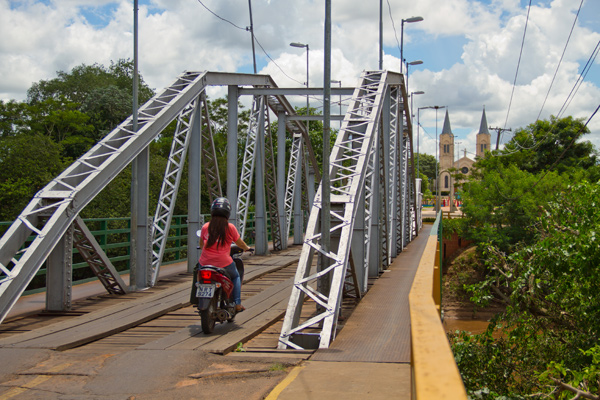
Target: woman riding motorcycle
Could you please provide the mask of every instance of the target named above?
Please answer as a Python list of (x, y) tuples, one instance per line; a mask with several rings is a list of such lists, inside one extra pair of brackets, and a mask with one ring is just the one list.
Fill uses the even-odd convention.
[(214, 200), (211, 206), (211, 221), (203, 225), (200, 235), (199, 246), (201, 253), (199, 260), (200, 267), (207, 265), (223, 268), (228, 272), (234, 285), (233, 294), (236, 307), (236, 312), (240, 312), (246, 309), (241, 305), (241, 279), (234, 262), (230, 254), (231, 243), (233, 242), (244, 251), (251, 251), (251, 248), (245, 243), (234, 225), (228, 222), (231, 211), (231, 204), (227, 198), (221, 197)]

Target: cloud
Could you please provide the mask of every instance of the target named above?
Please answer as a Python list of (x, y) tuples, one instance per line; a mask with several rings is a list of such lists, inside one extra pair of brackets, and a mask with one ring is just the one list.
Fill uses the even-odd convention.
[[(518, 0), (419, 0), (389, 0), (391, 15), (386, 0), (383, 5), (385, 47), (397, 50), (402, 19), (421, 15), (425, 21), (404, 26), (404, 43), (424, 61), (424, 65), (410, 70), (410, 91), (422, 90), (427, 93), (415, 99), (415, 107), (426, 105), (448, 105), (453, 128), (466, 143), (474, 142), (472, 135), (478, 128), (484, 104), (490, 124), (503, 125), (506, 119), (527, 11)], [(33, 82), (54, 77), (58, 70), (68, 71), (77, 65), (98, 63), (106, 65), (121, 58), (133, 58), (132, 0), (58, 0), (42, 2), (30, 0), (19, 2), (0, 0), (0, 34), (4, 39), (0, 44), (0, 99), (22, 99)], [(170, 84), (183, 70), (251, 71), (252, 57), (247, 3), (228, 0), (201, 0), (207, 7), (230, 23), (216, 17), (195, 0), (140, 0), (139, 21), (139, 67), (147, 83), (157, 91)], [(252, 3), (256, 38), (268, 55), (257, 44), (256, 51), (260, 73), (271, 74), (280, 87), (301, 86), (306, 79), (306, 51), (288, 46), (290, 42), (308, 43), (310, 47), (310, 86), (322, 85), (323, 75), (323, 2), (316, 0), (257, 0)], [(540, 0), (531, 9), (526, 39), (507, 125), (515, 129), (533, 122), (540, 111), (576, 13), (579, 0)], [(379, 30), (379, 9), (377, 4), (352, 0), (333, 1), (332, 54), (332, 79), (342, 81), (344, 86), (356, 85), (361, 71), (378, 68)], [(589, 14), (598, 6), (587, 1), (579, 18), (587, 18), (575, 30), (542, 114), (542, 119), (558, 112), (600, 36), (598, 24)], [(583, 84), (566, 112), (579, 117), (589, 116), (600, 96), (598, 81)], [(398, 71), (398, 52), (384, 54), (384, 68)], [(432, 117), (425, 113), (428, 130), (435, 127)], [(590, 126), (596, 132), (600, 131), (599, 116)], [(418, 53), (419, 47), (436, 53)], [(436, 42), (444, 43), (443, 48), (429, 45)], [(304, 104), (301, 98), (292, 100), (299, 105)], [(600, 143), (597, 132), (594, 141)]]

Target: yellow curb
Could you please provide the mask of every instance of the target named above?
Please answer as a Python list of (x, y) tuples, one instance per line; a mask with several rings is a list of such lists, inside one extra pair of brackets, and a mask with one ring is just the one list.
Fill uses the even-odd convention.
[(293, 369), (284, 380), (279, 383), (270, 393), (264, 400), (276, 400), (283, 390), (293, 382), (300, 372), (305, 366), (304, 365), (298, 366)]

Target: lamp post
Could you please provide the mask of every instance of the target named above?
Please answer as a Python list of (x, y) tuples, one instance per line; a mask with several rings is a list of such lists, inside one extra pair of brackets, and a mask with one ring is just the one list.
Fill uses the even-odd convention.
[(421, 60), (417, 60), (407, 63), (406, 83), (407, 89), (409, 86), (408, 87), (409, 74), (409, 66), (419, 65), (423, 64), (423, 61)]
[(424, 91), (416, 91), (410, 93), (411, 103), (410, 111), (411, 121), (411, 123), (414, 116), (413, 109), (413, 95), (421, 95), (425, 93)]
[[(307, 79), (306, 83), (306, 87), (309, 88), (309, 45), (296, 42), (293, 42), (289, 44), (292, 47), (302, 48), (306, 48), (307, 63), (306, 72), (306, 79)], [(307, 94), (306, 113), (307, 118), (309, 114), (309, 95)], [(307, 119), (306, 124), (307, 133), (309, 133), (309, 120)]]
[(436, 201), (436, 212), (439, 212), (440, 208), (440, 200), (441, 200), (439, 188), (438, 164), (438, 146), (439, 148), (438, 141), (438, 109), (446, 108), (446, 106), (438, 106), (434, 106), (422, 107), (425, 109), (435, 109), (436, 111), (436, 157), (435, 155), (436, 161), (435, 169)]
[(401, 24), (401, 39), (400, 43), (401, 47), (400, 52), (400, 62), (401, 60), (400, 67), (400, 73), (404, 72), (403, 71), (403, 64), (404, 60), (403, 55), (403, 31), (404, 23), (411, 23), (423, 21), (423, 18), (419, 16), (415, 16), (417, 17), (406, 18), (408, 19), (402, 19)]

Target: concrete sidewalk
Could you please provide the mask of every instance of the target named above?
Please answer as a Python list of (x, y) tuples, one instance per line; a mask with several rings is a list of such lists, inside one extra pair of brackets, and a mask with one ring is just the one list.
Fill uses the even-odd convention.
[(408, 311), (408, 297), (414, 275), (426, 245), (431, 225), (425, 225), (418, 236), (394, 259), (390, 268), (383, 273), (358, 305), (335, 340), (328, 349), (318, 349), (308, 361), (293, 369), (288, 375), (265, 399), (270, 400), (298, 400), (302, 399), (329, 400), (341, 398), (345, 400), (360, 399), (411, 399), (410, 330), (410, 319)]

